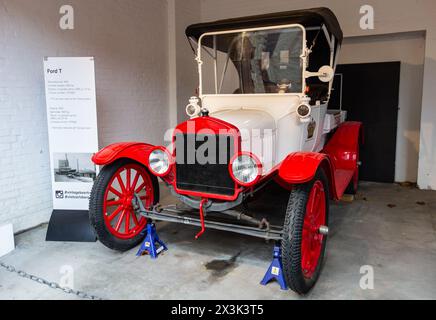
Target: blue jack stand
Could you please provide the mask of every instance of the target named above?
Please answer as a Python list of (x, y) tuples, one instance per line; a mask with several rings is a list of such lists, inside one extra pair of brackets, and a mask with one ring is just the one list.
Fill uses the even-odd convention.
[(145, 253), (148, 253), (150, 255), (152, 259), (157, 259), (158, 255), (164, 251), (167, 251), (168, 249), (164, 242), (160, 240), (157, 234), (155, 224), (153, 223), (148, 223), (147, 226), (146, 230), (147, 234), (146, 237), (137, 254), (137, 256), (141, 256)]
[(288, 290), (288, 287), (285, 280), (283, 272), (282, 263), (281, 247), (280, 243), (276, 243), (274, 247), (274, 256), (273, 261), (260, 284), (263, 285), (267, 285), (270, 281), (274, 280), (274, 279), (278, 281), (282, 290)]

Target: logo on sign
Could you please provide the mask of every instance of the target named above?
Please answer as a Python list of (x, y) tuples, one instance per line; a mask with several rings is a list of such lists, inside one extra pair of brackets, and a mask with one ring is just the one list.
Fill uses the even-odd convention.
[(55, 194), (56, 199), (64, 199), (64, 191), (56, 191)]

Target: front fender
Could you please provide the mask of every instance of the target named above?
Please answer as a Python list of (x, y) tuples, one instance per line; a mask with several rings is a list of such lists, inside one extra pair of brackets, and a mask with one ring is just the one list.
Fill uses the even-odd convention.
[(152, 150), (154, 146), (148, 144), (135, 142), (126, 142), (122, 143), (118, 143), (110, 145), (103, 149), (97, 153), (92, 157), (92, 161), (97, 165), (107, 165), (112, 163), (121, 158), (126, 158), (134, 160), (148, 167), (148, 161), (149, 155)]
[(292, 184), (298, 184), (305, 183), (311, 181), (314, 177), (320, 165), (324, 160), (329, 161), (326, 155), (318, 153), (313, 153), (297, 152), (289, 155), (283, 162), (279, 169), (279, 177), (286, 182)]
[(338, 198), (334, 186), (334, 176), (333, 174), (334, 170), (328, 155), (320, 153), (303, 152), (291, 153), (285, 160), (284, 160), (279, 169), (278, 174), (278, 178), (283, 182), (290, 185), (299, 184), (303, 184), (311, 181), (315, 176), (319, 167), (323, 168), (329, 181), (330, 196), (334, 199)]

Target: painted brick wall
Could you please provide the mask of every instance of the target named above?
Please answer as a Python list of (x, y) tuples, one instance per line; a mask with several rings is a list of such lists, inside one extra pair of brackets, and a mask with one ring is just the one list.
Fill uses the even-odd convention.
[[(13, 222), (16, 232), (48, 221), (52, 208), (51, 198), (47, 127), (46, 120), (43, 69), (43, 56), (96, 56), (96, 68), (97, 96), (100, 146), (104, 146), (115, 141), (138, 140), (159, 144), (163, 142), (163, 134), (168, 127), (168, 79), (167, 2), (162, 0), (139, 1), (135, 0), (71, 0), (67, 1), (47, 0), (0, 0), (0, 224)], [(74, 5), (75, 13), (75, 31), (62, 31), (59, 27), (59, 7), (64, 4)]]

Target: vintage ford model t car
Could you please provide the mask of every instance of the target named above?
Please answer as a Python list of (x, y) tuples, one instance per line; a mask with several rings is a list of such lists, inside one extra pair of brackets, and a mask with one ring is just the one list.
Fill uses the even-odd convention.
[[(336, 18), (330, 10), (321, 8), (240, 18), (193, 25), (185, 30), (198, 62), (199, 84), (198, 95), (190, 99), (186, 111), (190, 119), (175, 128), (170, 146), (164, 147), (135, 142), (113, 144), (94, 155), (93, 162), (104, 167), (95, 183), (90, 200), (90, 218), (100, 241), (108, 247), (117, 250), (129, 250), (144, 240), (146, 226), (152, 221), (166, 221), (195, 225), (202, 228), (197, 238), (208, 228), (240, 233), (280, 242), (284, 278), (291, 289), (302, 294), (307, 293), (314, 285), (320, 273), (325, 250), (328, 231), (329, 201), (340, 199), (345, 192), (356, 193), (358, 179), (360, 123), (345, 121), (346, 112), (327, 109), (343, 34)], [(288, 190), (289, 200), (286, 211), (282, 213), (284, 225), (279, 227), (268, 224), (268, 216), (261, 220), (237, 210), (255, 194), (273, 182)], [(184, 206), (159, 206), (159, 179), (165, 184)], [(227, 218), (220, 222), (220, 216)]]

